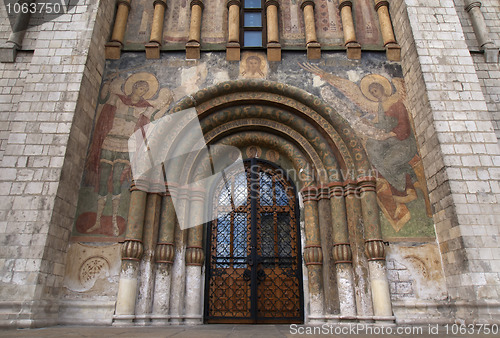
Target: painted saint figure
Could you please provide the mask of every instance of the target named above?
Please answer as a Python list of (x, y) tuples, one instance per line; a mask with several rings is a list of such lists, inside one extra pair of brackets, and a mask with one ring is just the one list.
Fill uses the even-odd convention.
[[(428, 199), (422, 162), (418, 152), (408, 112), (404, 103), (404, 90), (403, 83), (393, 79), (393, 84), (386, 78), (377, 74), (372, 74), (364, 76), (358, 85), (352, 81), (327, 73), (317, 66), (306, 63), (301, 65), (302, 68), (315, 74), (341, 92), (356, 105), (361, 114), (350, 112), (350, 116), (345, 116), (353, 125), (363, 140), (369, 158), (377, 173), (377, 196), (380, 208), (393, 228), (398, 232), (410, 219), (410, 213), (406, 204), (417, 199), (416, 187), (423, 191), (428, 215), (430, 214), (430, 204)], [(339, 106), (338, 97), (325, 87), (321, 94), (325, 100), (335, 106)], [(344, 105), (342, 110), (350, 110)], [(358, 116), (354, 117), (351, 115), (361, 115), (362, 119)]]
[(112, 218), (113, 234), (118, 236), (119, 232), (117, 220), (118, 210), (120, 203), (122, 184), (125, 180), (130, 180), (130, 168), (128, 142), (129, 137), (137, 130), (142, 129), (143, 135), (145, 134), (144, 126), (150, 122), (151, 115), (155, 112), (153, 105), (146, 101), (158, 92), (158, 82), (152, 74), (146, 73), (138, 73), (129, 77), (124, 85), (123, 93), (112, 93), (109, 99), (103, 106), (97, 121), (95, 130), (86, 165), (85, 184), (94, 187), (98, 194), (96, 218), (94, 225), (86, 230), (88, 234), (101, 228), (101, 217), (109, 195), (112, 195)]

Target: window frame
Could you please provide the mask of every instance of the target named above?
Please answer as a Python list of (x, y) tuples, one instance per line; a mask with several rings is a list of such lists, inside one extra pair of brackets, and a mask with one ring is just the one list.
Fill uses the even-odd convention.
[[(266, 48), (267, 44), (267, 20), (266, 13), (265, 0), (260, 0), (261, 6), (260, 8), (245, 8), (245, 0), (241, 0), (242, 4), (240, 11), (240, 48), (248, 50), (261, 50)], [(262, 46), (245, 46), (245, 40), (244, 36), (246, 31), (256, 31), (262, 33)], [(262, 21), (261, 23), (261, 27), (245, 27), (245, 13), (260, 13)]]

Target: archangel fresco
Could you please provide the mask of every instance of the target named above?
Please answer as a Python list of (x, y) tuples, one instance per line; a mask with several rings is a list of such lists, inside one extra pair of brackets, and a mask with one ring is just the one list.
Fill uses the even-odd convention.
[[(128, 141), (134, 132), (140, 130), (144, 136), (147, 131), (147, 124), (156, 121), (167, 113), (172, 103), (187, 95), (198, 91), (208, 75), (205, 63), (190, 65), (184, 62), (181, 66), (168, 60), (162, 65), (148, 68), (135, 61), (130, 64), (126, 64), (125, 68), (110, 70), (104, 79), (100, 94), (93, 134), (85, 165), (84, 175), (77, 208), (77, 214), (73, 236), (86, 240), (115, 241), (123, 234), (127, 220), (130, 196), (131, 172), (129, 157)], [(161, 78), (157, 74), (157, 67), (163, 70)]]
[[(421, 190), (425, 203), (427, 216), (431, 215), (422, 162), (418, 152), (411, 121), (405, 103), (405, 91), (403, 78), (392, 78), (392, 81), (379, 74), (369, 74), (364, 76), (357, 82), (328, 73), (318, 66), (307, 63), (300, 65), (306, 70), (318, 76), (330, 85), (321, 87), (321, 95), (325, 101), (334, 107), (349, 121), (363, 142), (368, 156), (377, 176), (377, 191), (378, 203), (383, 213), (394, 230), (398, 232), (409, 222), (412, 216), (407, 204), (418, 199), (417, 189)], [(353, 103), (355, 108), (348, 108), (337, 93), (341, 93)]]
[[(126, 78), (117, 77), (107, 82), (103, 88), (93, 137), (86, 163), (83, 185), (92, 188), (94, 194), (95, 210), (81, 213), (76, 222), (76, 230), (82, 234), (98, 234), (112, 236), (122, 235), (125, 226), (129, 195), (128, 190), (130, 186), (131, 177), (128, 144), (128, 139), (135, 131), (140, 130), (145, 134), (145, 125), (164, 114), (162, 108), (167, 107), (171, 103), (173, 96), (170, 90), (166, 88), (160, 90), (158, 81), (154, 75), (146, 72), (138, 72)], [(92, 196), (87, 194), (87, 201)], [(155, 96), (159, 97), (155, 100), (151, 100)], [(127, 204), (125, 208), (120, 206)]]

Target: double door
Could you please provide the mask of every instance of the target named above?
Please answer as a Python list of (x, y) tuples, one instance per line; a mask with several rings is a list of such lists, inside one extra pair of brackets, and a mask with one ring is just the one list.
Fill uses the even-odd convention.
[(229, 172), (216, 188), (213, 201), (217, 215), (208, 228), (207, 262), (205, 300), (205, 321), (211, 323), (301, 323), (303, 319), (303, 298), (299, 227), (297, 225), (297, 211), (296, 191), (292, 182), (288, 180), (283, 171), (268, 162), (252, 159), (245, 162), (245, 172)]

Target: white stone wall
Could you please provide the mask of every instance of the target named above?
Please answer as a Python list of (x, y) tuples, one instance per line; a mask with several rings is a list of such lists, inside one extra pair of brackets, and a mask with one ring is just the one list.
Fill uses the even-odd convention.
[[(457, 12), (459, 14), (460, 22), (463, 28), (467, 44), (473, 53), (473, 58), (477, 73), (485, 99), (487, 103), (488, 109), (492, 116), (493, 124), (497, 138), (500, 143), (500, 63), (486, 63), (484, 55), (476, 53), (480, 48), (471, 23), (470, 14), (465, 11), (464, 6), (464, 0), (454, 0)], [(497, 48), (500, 47), (500, 2), (493, 0), (481, 0), (481, 5), (480, 9), (482, 13), (489, 31), (489, 36)]]
[(410, 109), (415, 121), (417, 137), (423, 159), (442, 258), (449, 295), (457, 309), (456, 318), (472, 321), (486, 304), (492, 305), (487, 313), (482, 314), (484, 319), (498, 320), (500, 287), (500, 244), (498, 240), (500, 212), (500, 153), (491, 117), (480, 84), (478, 76), (463, 33), (453, 0), (396, 0), (391, 2), (391, 13), (399, 42), (402, 48), (402, 66), (407, 87)]
[[(0, 305), (3, 309), (0, 318), (0, 325), (27, 326), (57, 324), (57, 301), (60, 291), (65, 268), (65, 256), (76, 207), (76, 201), (96, 105), (96, 100), (104, 66), (104, 44), (109, 35), (115, 4), (111, 1), (98, 2), (87, 0), (80, 0), (79, 5), (53, 21), (29, 29), (22, 49), (34, 49), (32, 56), (27, 52), (21, 52), (15, 64), (0, 63), (0, 74), (14, 85), (10, 94), (1, 96), (0, 101), (11, 113), (0, 115), (3, 129), (0, 134), (1, 149), (0, 160), (0, 237), (2, 242), (0, 248)], [(4, 42), (11, 33), (0, 26), (0, 42)], [(0, 21), (5, 23), (6, 19), (3, 11)]]

